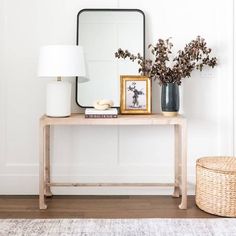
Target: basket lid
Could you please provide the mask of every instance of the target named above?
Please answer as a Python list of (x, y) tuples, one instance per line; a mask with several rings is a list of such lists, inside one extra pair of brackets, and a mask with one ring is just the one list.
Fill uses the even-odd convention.
[(198, 159), (196, 164), (206, 168), (218, 171), (232, 172), (236, 172), (236, 157), (225, 157), (219, 156), (221, 157), (203, 157)]

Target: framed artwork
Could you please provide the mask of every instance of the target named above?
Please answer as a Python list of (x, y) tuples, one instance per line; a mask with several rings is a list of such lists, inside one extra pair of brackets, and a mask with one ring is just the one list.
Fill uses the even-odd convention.
[(145, 76), (121, 75), (120, 80), (120, 108), (121, 114), (150, 114), (151, 112), (151, 82), (149, 78)]

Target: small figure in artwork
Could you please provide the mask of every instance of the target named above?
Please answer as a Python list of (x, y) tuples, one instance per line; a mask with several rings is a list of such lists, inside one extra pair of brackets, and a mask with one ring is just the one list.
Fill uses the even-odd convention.
[(134, 109), (136, 106), (138, 109), (139, 105), (139, 99), (138, 101), (139, 95), (144, 95), (144, 93), (141, 88), (141, 90), (138, 90), (136, 87), (136, 82), (132, 82), (132, 83), (133, 84), (128, 86), (128, 91), (134, 92), (133, 93), (133, 97), (132, 95), (133, 101), (132, 101)]

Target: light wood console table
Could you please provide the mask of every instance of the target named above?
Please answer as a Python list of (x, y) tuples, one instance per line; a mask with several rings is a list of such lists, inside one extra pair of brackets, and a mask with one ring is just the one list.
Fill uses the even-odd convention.
[[(174, 190), (173, 197), (177, 197), (182, 196), (180, 205), (179, 206), (180, 209), (187, 209), (187, 135), (186, 120), (183, 116), (169, 117), (165, 117), (159, 114), (145, 115), (122, 115), (117, 118), (111, 119), (92, 119), (84, 118), (84, 114), (73, 114), (69, 117), (65, 118), (54, 118), (45, 116), (45, 115), (40, 118), (40, 158), (39, 156), (40, 163), (39, 167), (40, 171), (39, 176), (39, 209), (46, 209), (45, 197), (49, 197), (52, 196), (51, 190), (51, 186), (62, 186), (66, 187), (70, 186), (77, 187), (109, 187), (107, 186), (117, 187), (124, 186), (128, 187), (161, 186), (173, 186)], [(50, 181), (50, 127), (60, 125), (83, 125), (96, 126), (100, 125), (109, 126), (113, 125), (117, 126), (146, 125), (173, 125), (175, 133), (175, 179), (174, 183), (54, 183)]]

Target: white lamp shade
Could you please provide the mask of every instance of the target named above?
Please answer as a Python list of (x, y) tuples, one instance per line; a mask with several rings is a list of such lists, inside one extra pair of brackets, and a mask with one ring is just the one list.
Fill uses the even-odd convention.
[(45, 46), (41, 47), (39, 55), (38, 72), (38, 76), (41, 77), (65, 77), (82, 76), (86, 76), (83, 49), (81, 46), (71, 45), (51, 45), (49, 46)]

